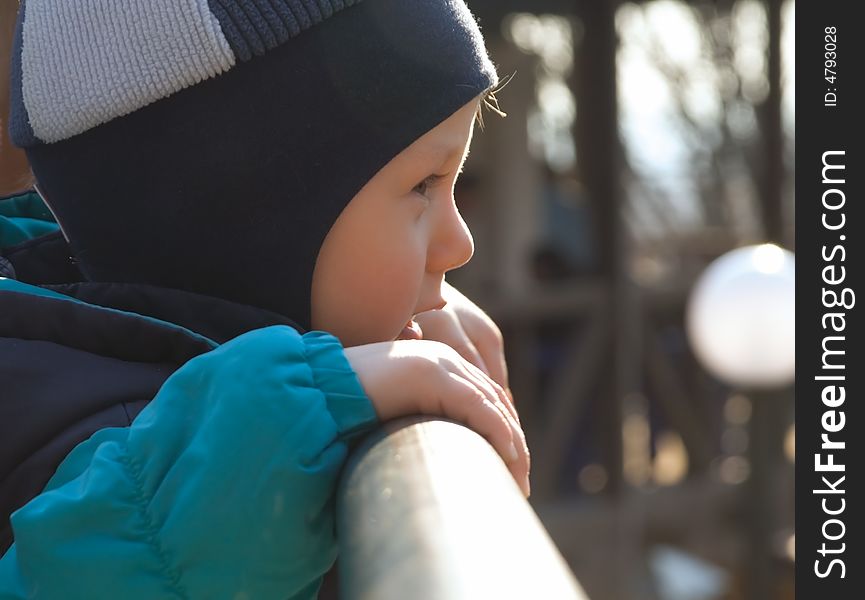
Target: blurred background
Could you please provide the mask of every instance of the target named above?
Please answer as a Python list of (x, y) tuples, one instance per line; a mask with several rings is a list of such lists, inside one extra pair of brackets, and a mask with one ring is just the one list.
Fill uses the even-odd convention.
[(710, 261), (735, 248), (770, 241), (793, 252), (794, 62), (794, 2), (777, 0), (657, 0), (637, 3), (608, 0), (470, 0), (500, 74), (511, 79), (497, 95), (505, 120), (487, 112), (484, 133), (479, 132), (455, 198), (477, 242), (475, 258), (447, 279), (480, 304), (499, 324), (505, 337), (511, 385), (533, 453), (532, 503), (592, 600), (669, 599), (777, 599), (793, 597), (793, 393), (790, 384), (754, 390), (747, 382), (714, 377), (696, 356), (685, 327), (688, 296)]
[[(481, 23), (492, 57), (507, 84), (497, 95), (506, 119), (487, 111), (485, 130), (475, 135), (471, 156), (456, 191), (457, 202), (477, 242), (474, 260), (447, 278), (497, 320), (505, 337), (512, 388), (533, 453), (532, 504), (592, 600), (767, 600), (793, 598), (793, 393), (790, 384), (757, 389), (747, 382), (713, 376), (694, 352), (685, 327), (688, 296), (710, 261), (737, 247), (769, 241), (794, 251), (793, 176), (794, 129), (793, 28), (795, 6), (793, 0), (656, 0), (636, 3), (611, 0), (468, 0)], [(10, 148), (4, 126), (0, 141), (0, 196), (30, 185), (23, 157)], [(17, 2), (0, 0), (0, 27), (11, 28)], [(8, 48), (0, 48), (0, 77), (7, 78)], [(9, 109), (3, 96), (0, 115)]]

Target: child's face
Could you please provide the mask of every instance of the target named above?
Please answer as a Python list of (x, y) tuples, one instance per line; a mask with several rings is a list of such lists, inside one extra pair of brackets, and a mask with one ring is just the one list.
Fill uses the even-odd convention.
[(396, 156), (363, 187), (342, 212), (325, 239), (316, 262), (311, 291), (311, 323), (313, 329), (327, 331), (339, 338), (345, 347), (396, 339), (413, 315), (444, 306), (441, 289), (445, 273), (466, 263), (473, 254), (473, 240), (454, 203), (453, 186), (467, 154), (479, 99), (475, 99)]

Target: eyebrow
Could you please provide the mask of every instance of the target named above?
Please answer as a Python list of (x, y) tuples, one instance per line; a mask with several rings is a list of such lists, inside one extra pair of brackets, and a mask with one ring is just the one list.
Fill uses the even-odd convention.
[(425, 154), (424, 161), (429, 161), (430, 168), (437, 170), (441, 170), (446, 164), (450, 164), (456, 156), (460, 158), (457, 173), (462, 173), (463, 166), (468, 155), (461, 156), (462, 148), (456, 145), (442, 144), (429, 149)]

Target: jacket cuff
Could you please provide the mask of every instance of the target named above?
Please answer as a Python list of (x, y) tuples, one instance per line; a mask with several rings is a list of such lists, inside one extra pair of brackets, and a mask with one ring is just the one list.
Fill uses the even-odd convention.
[(324, 392), (328, 409), (336, 423), (340, 439), (349, 440), (374, 428), (379, 422), (373, 406), (356, 375), (345, 356), (343, 347), (337, 338), (323, 331), (313, 331), (303, 335), (306, 357), (312, 372), (315, 386)]

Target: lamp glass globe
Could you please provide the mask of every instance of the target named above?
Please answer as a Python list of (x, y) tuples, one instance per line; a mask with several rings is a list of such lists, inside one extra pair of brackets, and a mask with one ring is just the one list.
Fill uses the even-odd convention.
[(687, 333), (694, 352), (707, 370), (727, 384), (738, 387), (765, 388), (781, 387), (793, 381), (795, 367), (795, 275), (793, 254), (775, 245), (766, 244), (740, 248), (724, 254), (709, 265), (697, 281), (689, 297), (686, 316)]

